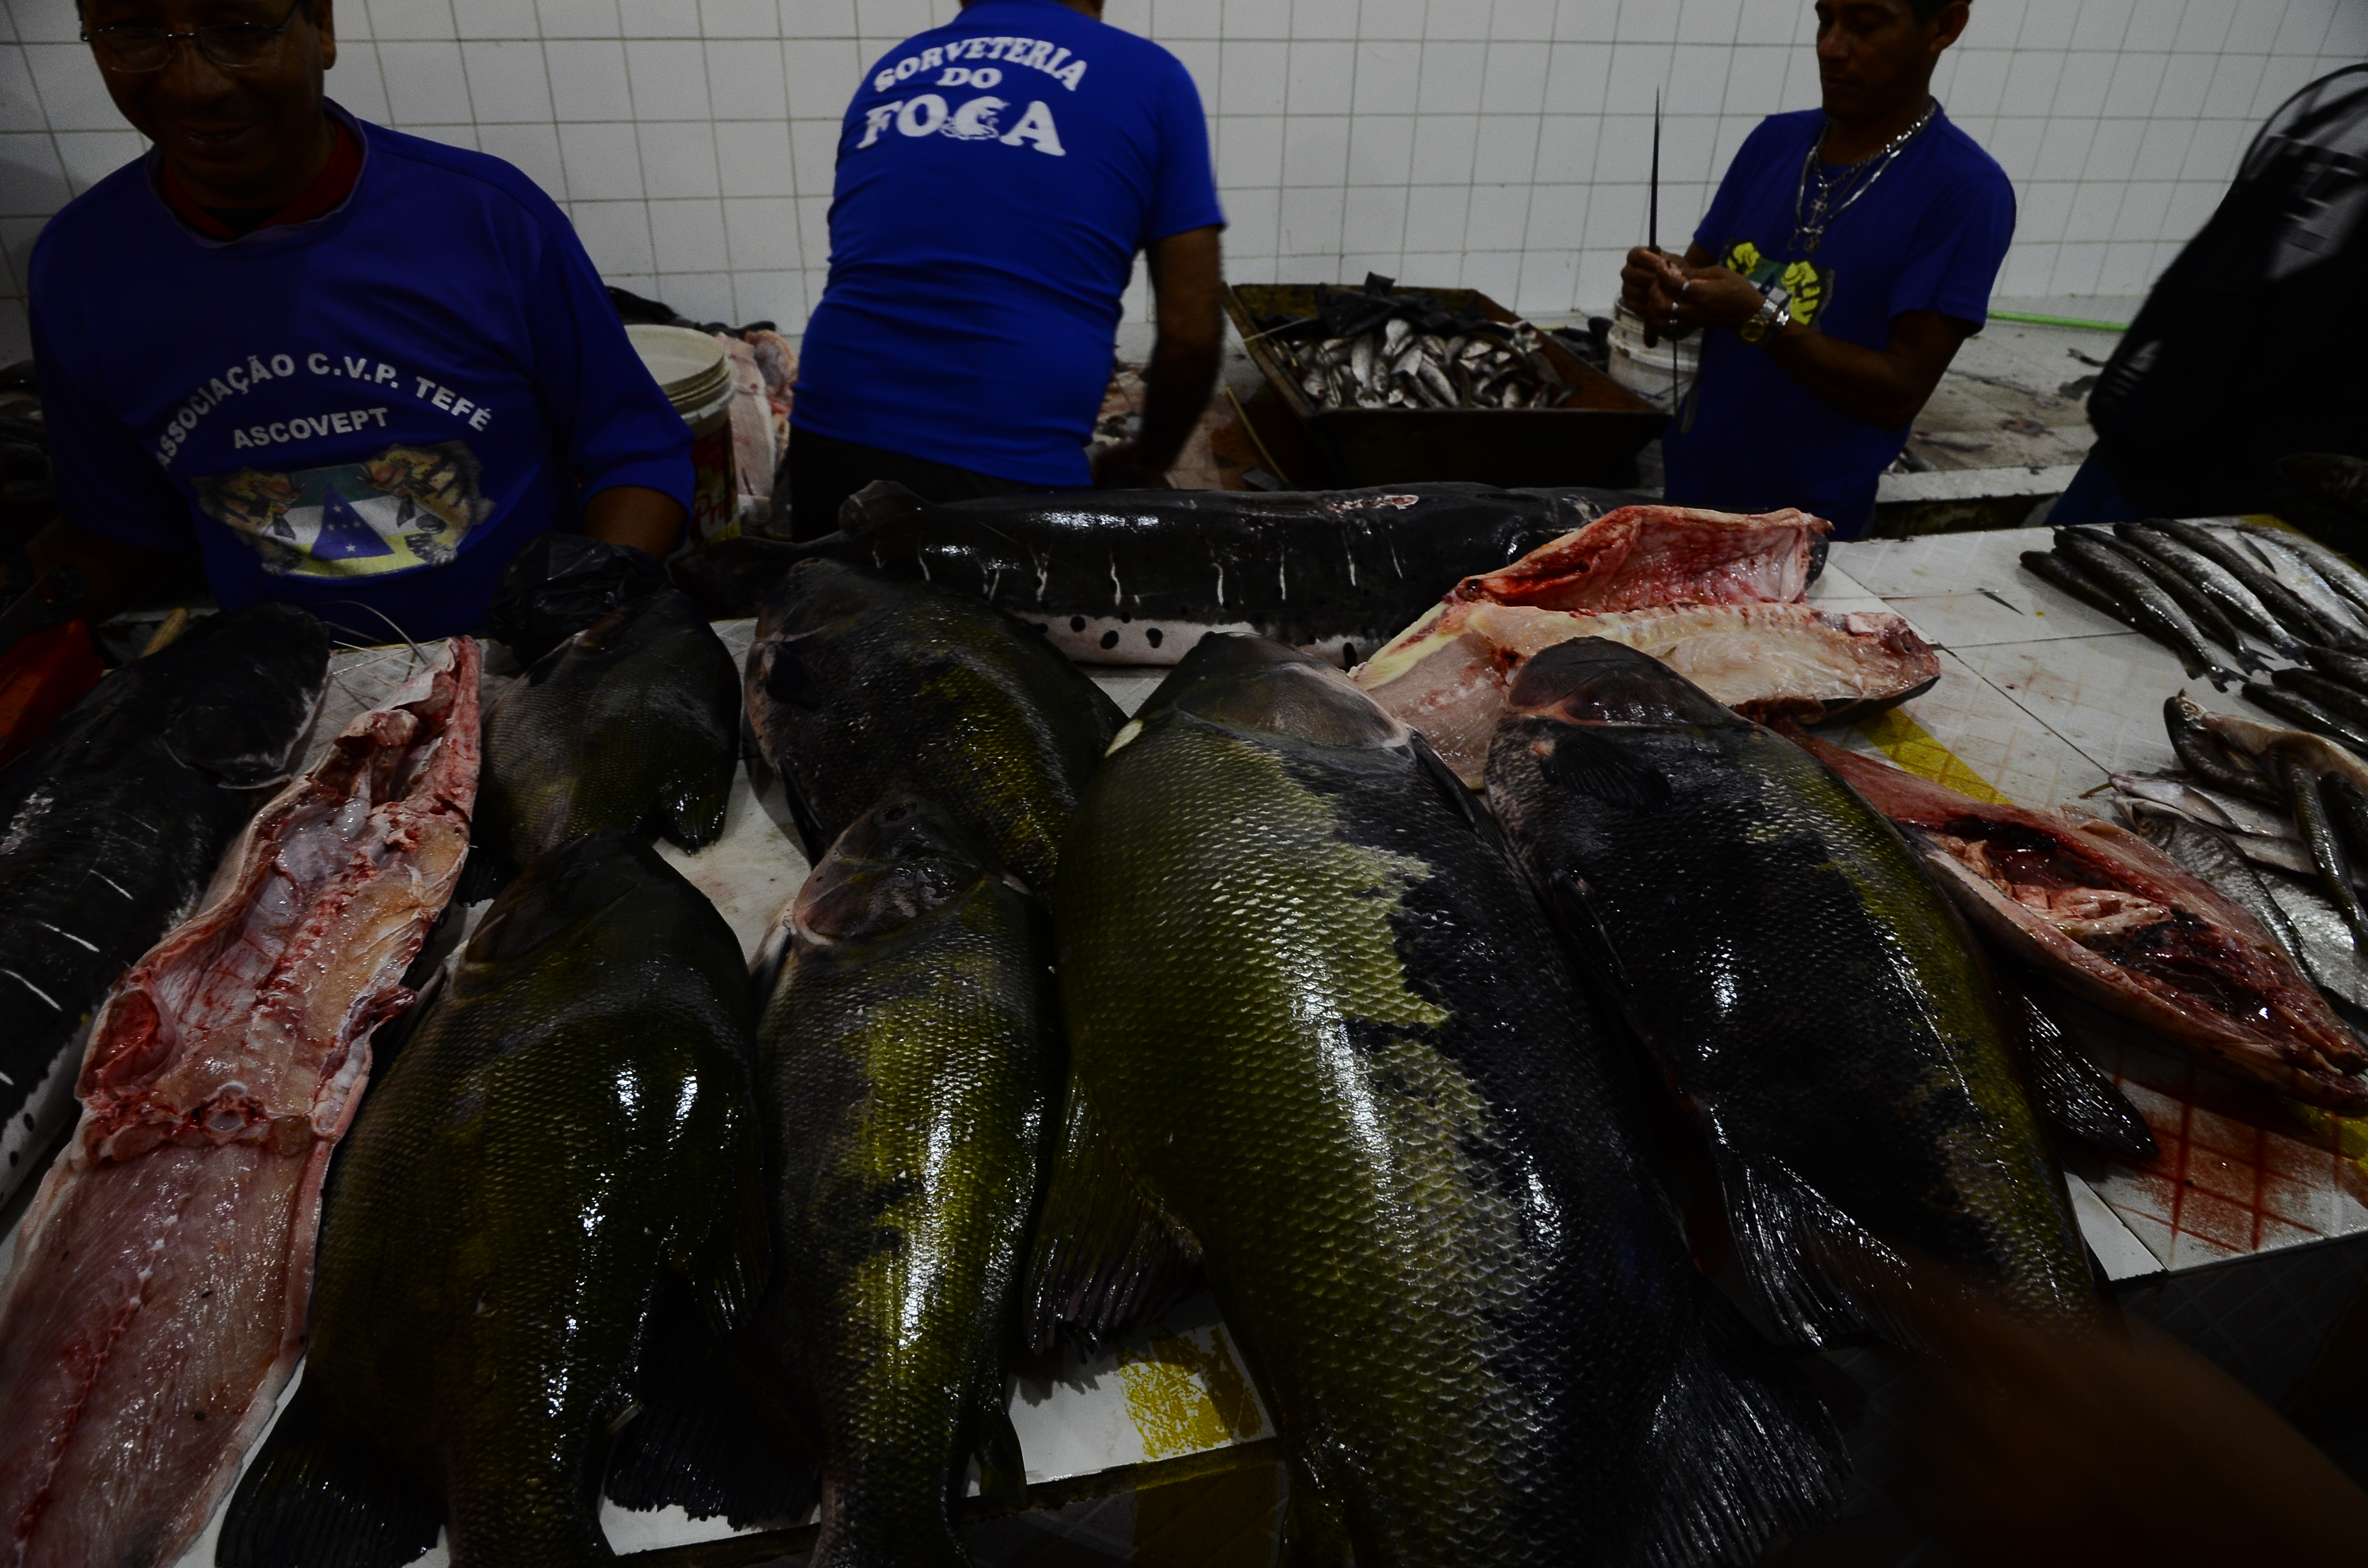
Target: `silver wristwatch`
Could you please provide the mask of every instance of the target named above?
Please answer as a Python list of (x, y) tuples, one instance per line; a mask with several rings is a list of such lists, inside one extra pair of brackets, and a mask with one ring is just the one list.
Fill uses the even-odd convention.
[(1771, 285), (1763, 291), (1763, 302), (1758, 312), (1736, 330), (1745, 343), (1759, 344), (1770, 334), (1781, 330), (1792, 323), (1791, 294), (1781, 285)]

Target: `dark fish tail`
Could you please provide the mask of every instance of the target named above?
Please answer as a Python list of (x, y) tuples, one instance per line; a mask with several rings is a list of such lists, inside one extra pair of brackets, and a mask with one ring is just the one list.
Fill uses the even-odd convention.
[(279, 1415), (261, 1453), (248, 1467), (228, 1507), (216, 1549), (216, 1568), (402, 1568), (435, 1547), (445, 1509), (435, 1492), (402, 1471), (357, 1429), (335, 1416), (314, 1383), (307, 1381)]
[(1144, 1196), (1071, 1076), (1061, 1144), (1030, 1249), (1020, 1307), (1023, 1340), (1035, 1354), (1048, 1353), (1064, 1333), (1087, 1349), (1137, 1332), (1186, 1294), (1200, 1278), (1202, 1253), (1191, 1235)]
[(2068, 1042), (2060, 1026), (2032, 998), (2029, 984), (2001, 980), (2001, 990), (2009, 993), (2013, 1017), (2022, 1028), (2024, 1078), (2035, 1111), (2060, 1131), (2093, 1147), (2141, 1163), (2153, 1160), (2160, 1152), (2146, 1122), (2110, 1077)]
[(1907, 1261), (1779, 1160), (1748, 1158), (1720, 1140), (1713, 1129), (1713, 1153), (1733, 1237), (1759, 1306), (1766, 1317), (1797, 1343), (1820, 1347), (1866, 1333), (1913, 1348), (1920, 1337), (1893, 1306), (1910, 1288)]
[(768, 1379), (753, 1374), (733, 1343), (715, 1339), (688, 1303), (678, 1301), (651, 1330), (651, 1346), (641, 1369), (643, 1411), (622, 1428), (611, 1452), (605, 1494), (621, 1507), (641, 1512), (679, 1506), (693, 1518), (725, 1517), (736, 1529), (768, 1521), (802, 1518), (813, 1506), (819, 1461), (788, 1410), (773, 1398)]
[(1608, 1556), (1606, 1562), (1640, 1562), (1656, 1568), (1754, 1563), (1777, 1530), (1798, 1531), (1828, 1517), (1839, 1502), (1851, 1466), (1845, 1445), (1828, 1413), (1794, 1368), (1782, 1361), (1706, 1283), (1697, 1281), (1694, 1292), (1702, 1332), (1687, 1336), (1638, 1460), (1637, 1488), (1648, 1498), (1627, 1552)]

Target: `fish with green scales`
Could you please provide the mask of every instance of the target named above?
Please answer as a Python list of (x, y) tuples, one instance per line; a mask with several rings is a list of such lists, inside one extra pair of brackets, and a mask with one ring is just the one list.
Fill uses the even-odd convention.
[(1326, 665), (1259, 640), (1213, 637), (1186, 659), (1112, 749), (1074, 822), (1057, 904), (1064, 1000), (1077, 1074), (1128, 1167), (1206, 1249), (1210, 1283), (1283, 1436), (1294, 1471), (1293, 1542), (1304, 1561), (1355, 1559), (1361, 1567), (1748, 1562), (1776, 1528), (1803, 1526), (1835, 1498), (1844, 1461), (1826, 1415), (1695, 1272), (1669, 1207), (1642, 1162), (1624, 1073), (1605, 1024), (1569, 984), (1521, 876), (1469, 795), (1423, 744)]
[(951, 1517), (973, 1451), (989, 1493), (1025, 1484), (1005, 1405), (1005, 1353), (1012, 1338), (1028, 1236), (1055, 1145), (1064, 1071), (1046, 915), (979, 853), (939, 808), (910, 797), (887, 800), (842, 835), (798, 898), (793, 944), (758, 1030), (760, 1093), (768, 1135), (778, 1280), (760, 1314), (768, 1349), (819, 1421), (825, 1452), (815, 1568), (916, 1568), (968, 1563)]
[(518, 869), (572, 838), (606, 828), (662, 835), (687, 849), (700, 849), (721, 836), (739, 745), (739, 683), (732, 655), (686, 596), (671, 590), (629, 603), (553, 649), (486, 707), (484, 778), (474, 839)]
[(410, 1562), (445, 1523), (455, 1567), (567, 1568), (613, 1560), (597, 1517), (610, 1436), (634, 1405), (653, 1321), (666, 1301), (687, 1297), (718, 1332), (750, 1317), (766, 1272), (760, 1136), (750, 1082), (753, 1001), (737, 940), (712, 905), (645, 846), (614, 829), (574, 840), (534, 863), (495, 903), (450, 982), (362, 1109), (325, 1201), (308, 1361), (301, 1389), (242, 1483), (225, 1520), (218, 1561), (227, 1568), (323, 1568)]
[(1040, 892), (1052, 886), (1067, 817), (1122, 715), (1099, 688), (1023, 622), (940, 588), (901, 583), (833, 562), (812, 560), (789, 572), (768, 598), (746, 664), (746, 710), (766, 761), (781, 778), (810, 858), (818, 861), (838, 835), (887, 795), (912, 792), (932, 800), (989, 855)]

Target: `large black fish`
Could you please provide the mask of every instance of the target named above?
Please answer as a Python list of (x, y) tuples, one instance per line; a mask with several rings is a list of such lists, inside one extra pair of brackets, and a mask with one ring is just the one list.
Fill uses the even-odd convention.
[(985, 1490), (1025, 1483), (1005, 1408), (1005, 1374), (1030, 1228), (1055, 1148), (1064, 1059), (1052, 978), (1050, 922), (1036, 901), (1014, 888), (932, 804), (905, 797), (886, 801), (843, 835), (803, 888), (795, 906), (796, 940), (758, 1030), (760, 1092), (775, 1197), (776, 1282), (762, 1316), (772, 1354), (810, 1400), (825, 1436), (824, 1508), (814, 1568), (966, 1564), (951, 1516), (971, 1453), (981, 1454)]
[(613, 1560), (597, 1518), (609, 1438), (637, 1402), (653, 1325), (669, 1298), (694, 1301), (715, 1330), (734, 1328), (752, 1312), (766, 1272), (761, 1148), (751, 1080), (754, 1000), (737, 939), (715, 908), (647, 846), (614, 829), (570, 841), (529, 867), (485, 917), (448, 984), (363, 1106), (324, 1201), (308, 1357), (300, 1391), (244, 1479), (224, 1521), (219, 1560), (228, 1568), (318, 1568), (324, 1562), (407, 1562), (432, 1545), (442, 1519), (456, 1568), (570, 1568)]
[(1884, 1293), (1902, 1274), (1896, 1245), (1964, 1271), (2032, 1317), (2078, 1320), (2094, 1309), (2087, 1266), (2014, 1060), (2016, 1028), (1954, 912), (1896, 828), (1826, 767), (1783, 738), (1736, 716), (1646, 654), (1592, 638), (1556, 646), (1523, 667), (1487, 763), (1489, 797), (1535, 880), (1580, 948), (1612, 973), (1654, 1054), (1706, 1127), (1744, 1263), (1768, 1314), (1805, 1342), (1888, 1323)]
[(850, 499), (841, 515), (841, 531), (803, 548), (905, 579), (928, 581), (974, 597), (1042, 627), (1062, 651), (1083, 664), (1174, 665), (1211, 630), (1261, 634), (1349, 667), (1416, 621), (1463, 577), (1493, 571), (1640, 496), (1586, 489), (1513, 491), (1470, 483), (1423, 483), (1369, 490), (1292, 493), (1154, 491), (1021, 496), (933, 506), (897, 485), (881, 483)]
[(954, 593), (817, 559), (801, 563), (775, 587), (766, 603), (746, 665), (746, 709), (766, 761), (780, 775), (810, 859), (817, 862), (839, 835), (888, 794), (913, 793), (934, 801), (983, 849), (1040, 892), (1051, 888), (1069, 813), (1123, 715), (1090, 679), (1012, 618)]
[(1117, 741), (1074, 821), (1056, 903), (1064, 1002), (1077, 1075), (1129, 1166), (1205, 1248), (1209, 1280), (1288, 1447), (1298, 1546), (1309, 1561), (1372, 1568), (1529, 1568), (1750, 1562), (1773, 1528), (1801, 1526), (1835, 1495), (1842, 1459), (1826, 1415), (1702, 1276), (1642, 1153), (1613, 1035), (1568, 981), (1525, 881), (1475, 800), (1426, 745), (1327, 665), (1267, 641), (1218, 637), (1190, 654)]
[(703, 847), (722, 835), (738, 748), (738, 680), (730, 653), (688, 597), (670, 589), (628, 603), (552, 649), (487, 706), (475, 842), (520, 867), (572, 837), (606, 828), (659, 833), (689, 850)]
[(311, 614), (286, 606), (268, 606), (201, 619), (169, 647), (108, 676), (62, 719), (44, 744), (0, 778), (0, 1200), (30, 1174), (34, 1155), (74, 1105), (74, 1040), (111, 982), (192, 909), (229, 844), (261, 803), (264, 790), (286, 778), (324, 690), (330, 645), (327, 632)]

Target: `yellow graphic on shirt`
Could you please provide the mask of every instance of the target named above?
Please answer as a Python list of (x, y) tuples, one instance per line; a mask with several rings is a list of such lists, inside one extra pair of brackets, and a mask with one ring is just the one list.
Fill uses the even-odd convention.
[(195, 484), (203, 509), (255, 550), (265, 571), (274, 575), (332, 579), (394, 574), (450, 562), (467, 534), (495, 508), (479, 494), (479, 464), (464, 441), (423, 446), (397, 445), (359, 462), (288, 473), (245, 469), (232, 474), (197, 479)]
[(1771, 284), (1780, 284), (1789, 291), (1793, 318), (1805, 325), (1814, 325), (1831, 292), (1834, 276), (1830, 269), (1821, 269), (1805, 259), (1787, 264), (1767, 258), (1750, 241), (1739, 241), (1730, 247), (1724, 265), (1763, 290)]

